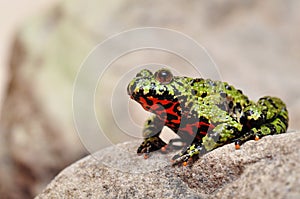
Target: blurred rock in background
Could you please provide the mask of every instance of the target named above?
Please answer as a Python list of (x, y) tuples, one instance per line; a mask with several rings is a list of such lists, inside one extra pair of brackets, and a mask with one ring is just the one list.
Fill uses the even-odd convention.
[[(290, 112), (291, 122), (290, 127), (295, 129), (300, 127), (298, 121), (300, 117), (300, 96), (298, 79), (299, 73), (300, 31), (298, 27), (300, 23), (300, 2), (295, 0), (280, 1), (238, 0), (231, 0), (224, 2), (219, 0), (203, 1), (191, 0), (187, 1), (175, 0), (171, 2), (155, 0), (137, 1), (119, 0), (107, 1), (93, 0), (88, 2), (81, 0), (63, 1), (47, 12), (28, 21), (21, 27), (16, 35), (8, 68), (9, 78), (1, 113), (0, 156), (0, 195), (4, 198), (30, 198), (35, 195), (64, 167), (84, 155), (86, 151), (80, 142), (74, 127), (72, 115), (72, 87), (80, 65), (95, 45), (112, 35), (128, 29), (149, 26), (155, 26), (177, 30), (191, 36), (207, 49), (218, 66), (223, 79), (242, 89), (249, 97), (257, 100), (261, 95), (272, 95), (281, 97), (287, 104)], [(117, 77), (130, 68), (128, 59), (121, 70), (117, 68), (113, 71), (116, 76), (111, 77), (109, 81), (115, 81)], [(107, 127), (113, 126), (111, 116), (107, 112), (108, 118), (104, 121)], [(143, 57), (136, 57), (132, 56), (131, 59), (137, 59), (143, 63)], [(114, 133), (115, 127), (108, 130)], [(152, 62), (157, 62), (153, 56)]]

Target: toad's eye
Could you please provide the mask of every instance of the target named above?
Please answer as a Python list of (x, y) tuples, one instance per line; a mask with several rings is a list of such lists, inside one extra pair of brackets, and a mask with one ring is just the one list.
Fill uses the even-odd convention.
[(157, 80), (162, 84), (167, 84), (171, 82), (173, 78), (173, 75), (169, 70), (165, 69), (161, 69), (157, 71), (157, 73), (156, 71), (154, 75), (156, 80)]

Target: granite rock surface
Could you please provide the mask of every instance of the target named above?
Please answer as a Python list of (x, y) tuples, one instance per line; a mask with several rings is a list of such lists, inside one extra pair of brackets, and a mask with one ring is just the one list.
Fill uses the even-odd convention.
[(240, 150), (235, 150), (233, 143), (215, 150), (203, 156), (193, 164), (188, 166), (172, 166), (169, 161), (173, 154), (167, 154), (156, 153), (146, 160), (135, 154), (135, 150), (139, 142), (128, 142), (104, 149), (92, 155), (86, 157), (68, 167), (55, 177), (55, 178), (37, 198), (140, 198), (274, 198), (300, 198), (300, 165), (299, 161), (300, 153), (300, 132), (290, 132), (285, 134), (270, 136), (265, 137), (258, 141), (250, 141), (244, 144)]

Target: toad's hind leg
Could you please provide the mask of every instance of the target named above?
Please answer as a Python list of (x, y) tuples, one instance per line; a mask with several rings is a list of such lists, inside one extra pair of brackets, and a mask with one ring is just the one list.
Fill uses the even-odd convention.
[(268, 135), (285, 133), (287, 129), (288, 125), (288, 112), (285, 105), (279, 98), (273, 97), (264, 97), (260, 98), (256, 105), (247, 107), (245, 109), (244, 116), (247, 120), (246, 125), (255, 126), (252, 128), (241, 137), (234, 141), (237, 149), (238, 149), (241, 144), (248, 140), (254, 139), (257, 140), (262, 137)]
[(201, 143), (194, 143), (190, 145), (187, 148), (183, 149), (180, 153), (173, 156), (172, 161), (173, 162), (172, 165), (176, 165), (182, 163), (184, 167), (185, 166), (188, 164), (188, 161), (192, 161), (196, 160), (200, 156), (206, 153), (207, 152), (204, 147), (203, 147)]

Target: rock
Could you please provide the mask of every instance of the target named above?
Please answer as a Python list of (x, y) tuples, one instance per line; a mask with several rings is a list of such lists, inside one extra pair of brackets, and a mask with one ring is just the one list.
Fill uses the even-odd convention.
[[(128, 29), (149, 26), (154, 26), (173, 29), (184, 33), (192, 37), (207, 49), (217, 64), (224, 80), (229, 82), (241, 89), (251, 98), (257, 99), (261, 95), (271, 94), (282, 98), (287, 103), (291, 119), (290, 128), (299, 129), (300, 108), (298, 91), (299, 87), (299, 51), (300, 33), (299, 24), (300, 14), (299, 9), (300, 1), (288, 0), (284, 1), (236, 0), (230, 0), (225, 2), (218, 0), (207, 1), (191, 0), (187, 3), (181, 0), (174, 0), (171, 4), (167, 1), (155, 0), (142, 1), (138, 0), (115, 0), (107, 2), (95, 0), (89, 1), (76, 0), (60, 2), (57, 6), (45, 13), (30, 20), (24, 24), (16, 35), (9, 70), (10, 77), (1, 115), (0, 144), (0, 195), (15, 198), (30, 198), (38, 193), (50, 180), (53, 176), (67, 165), (87, 153), (79, 141), (78, 135), (74, 128), (72, 113), (72, 90), (76, 75), (80, 65), (94, 46), (112, 35)], [(105, 92), (113, 90), (113, 83), (118, 82), (121, 76), (134, 66), (146, 63), (160, 63), (161, 54), (148, 52), (147, 56), (132, 56), (117, 63), (114, 69), (104, 82), (106, 88)], [(107, 128), (107, 132), (116, 132), (118, 129), (114, 123), (114, 116), (105, 108), (110, 107), (110, 101), (106, 101), (104, 105), (100, 103), (100, 111), (104, 116), (103, 122)], [(122, 134), (109, 134), (111, 140), (116, 143), (124, 141)], [(168, 64), (181, 66), (181, 62), (171, 60)], [(94, 140), (101, 146), (106, 146), (102, 140)], [(143, 118), (138, 113), (136, 117)], [(110, 96), (106, 92), (103, 96)], [(128, 126), (133, 125), (128, 122)]]
[(203, 156), (192, 165), (185, 167), (180, 166), (176, 167), (172, 167), (169, 160), (173, 154), (164, 155), (160, 153), (156, 153), (146, 160), (135, 154), (135, 150), (139, 142), (128, 142), (104, 149), (92, 155), (86, 157), (63, 170), (47, 187), (36, 199), (43, 198), (157, 198), (274, 198), (300, 198), (300, 165), (299, 161), (300, 153), (300, 132), (290, 132), (285, 134), (270, 136), (265, 137), (258, 141), (249, 141), (244, 144), (240, 150), (235, 150), (233, 143), (217, 149)]

